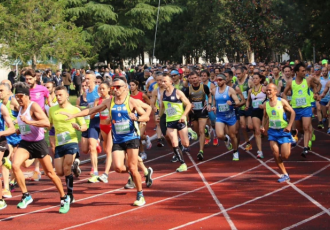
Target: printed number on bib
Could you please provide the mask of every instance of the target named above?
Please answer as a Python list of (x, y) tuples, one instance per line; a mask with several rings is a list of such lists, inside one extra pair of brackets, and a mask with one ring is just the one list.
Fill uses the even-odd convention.
[(23, 125), (19, 125), (19, 128), (21, 135), (27, 135), (31, 133), (31, 130), (29, 125), (25, 124)]
[(101, 114), (103, 116), (109, 116), (109, 111), (110, 110), (106, 109), (102, 111)]
[(287, 96), (287, 100), (290, 101), (292, 100), (292, 96)]
[(227, 104), (218, 104), (218, 111), (221, 112), (225, 112), (229, 111), (229, 105)]
[(298, 107), (307, 105), (306, 98), (296, 98), (296, 106), (298, 106)]
[(270, 119), (269, 123), (269, 127), (273, 129), (281, 129), (282, 128), (281, 125), (281, 120), (276, 120)]
[(245, 99), (247, 99), (248, 95), (247, 91), (243, 91), (242, 93)]
[(172, 117), (170, 116), (175, 116), (177, 113), (176, 109), (172, 107), (168, 107), (170, 108), (167, 108), (166, 113), (167, 116)]
[(255, 110), (256, 109), (260, 107), (258, 106), (262, 104), (262, 101), (260, 100), (256, 100), (252, 101), (252, 106)]
[(130, 128), (129, 121), (123, 121), (125, 122), (114, 123), (116, 134), (126, 134), (130, 132)]
[(57, 137), (58, 145), (63, 145), (67, 143), (71, 140), (71, 137), (69, 132), (63, 132), (58, 134), (57, 133)]
[(192, 102), (194, 106), (193, 109), (194, 110), (202, 110), (203, 109), (203, 105), (202, 102)]

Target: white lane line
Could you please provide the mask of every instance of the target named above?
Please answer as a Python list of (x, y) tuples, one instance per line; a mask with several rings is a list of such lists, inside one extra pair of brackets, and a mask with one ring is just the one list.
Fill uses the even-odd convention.
[[(288, 160), (284, 162), (287, 164), (290, 163), (327, 163), (327, 161), (292, 161)], [(276, 163), (276, 161), (274, 160), (269, 161), (272, 163)]]
[(323, 211), (321, 212), (320, 212), (312, 216), (297, 223), (282, 229), (283, 230), (288, 230), (294, 228), (295, 228), (310, 221), (317, 218), (318, 217), (326, 213)]
[(209, 184), (205, 178), (203, 174), (189, 153), (187, 153), (188, 156), (190, 160), (193, 164), (198, 173), (201, 178), (203, 182), (207, 188), (213, 199), (217, 205), (223, 213), (223, 214), (229, 225), (232, 230), (237, 230), (236, 226), (235, 225), (228, 214), (225, 210), (224, 206), (221, 203), (217, 197)]
[[(330, 158), (325, 157), (313, 151), (309, 150), (309, 152), (314, 154), (315, 155), (328, 161), (330, 161)], [(304, 147), (300, 145), (296, 145), (299, 147), (303, 149), (304, 149)], [(307, 156), (308, 158), (308, 155)]]
[[(310, 196), (297, 187), (292, 183), (290, 182), (285, 182), (287, 183), (295, 190), (300, 194), (303, 196), (316, 206), (320, 208), (320, 209), (324, 211), (329, 215), (330, 215), (330, 211)], [(262, 161), (263, 160), (260, 160), (254, 155), (249, 151), (245, 151), (249, 154), (254, 158), (257, 160), (269, 170), (279, 177), (280, 177), (280, 174), (273, 169)]]
[[(242, 203), (226, 209), (226, 211), (228, 211), (241, 207), (245, 205), (253, 202), (266, 197), (272, 195), (285, 189), (290, 187), (290, 185), (287, 185), (283, 187), (273, 191), (266, 194), (252, 199)], [(218, 215), (222, 214), (222, 210), (221, 212), (215, 213), (205, 217), (187, 223), (170, 229), (170, 230), (174, 230), (178, 229), (194, 224), (211, 218)], [(299, 180), (293, 183), (293, 184), (297, 184), (310, 178), (314, 176), (328, 168), (330, 165), (327, 165), (321, 169), (311, 174), (306, 177)], [(261, 166), (261, 165), (262, 164), (258, 165)]]

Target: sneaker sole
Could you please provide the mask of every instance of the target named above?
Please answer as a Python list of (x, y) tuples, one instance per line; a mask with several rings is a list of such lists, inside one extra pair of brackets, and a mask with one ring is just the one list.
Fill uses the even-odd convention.
[[(147, 177), (148, 181), (147, 183), (147, 179), (146, 181), (146, 184), (148, 188), (152, 186), (153, 181), (152, 177), (153, 171), (152, 167), (151, 169), (149, 166), (148, 170), (149, 172), (149, 167), (150, 169), (150, 175), (148, 174), (150, 176)], [(148, 183), (149, 182), (151, 181), (151, 183)]]
[(283, 181), (278, 181), (278, 183), (290, 182), (290, 179)]
[(108, 183), (108, 179), (107, 181), (105, 181), (100, 178), (98, 178), (98, 180), (99, 182)]
[(139, 206), (137, 207), (143, 206), (147, 203), (145, 201), (141, 204), (137, 204), (133, 203), (133, 206)]
[(30, 199), (26, 204), (25, 206), (21, 207), (19, 207), (17, 206), (18, 209), (24, 209), (30, 204), (33, 202), (33, 199)]
[(231, 160), (233, 161), (239, 161), (239, 159), (235, 159), (237, 158), (233, 159)]
[(2, 195), (3, 198), (12, 198), (12, 195)]
[(4, 205), (6, 206), (1, 207), (0, 210), (2, 210), (6, 208), (7, 206), (7, 204)]

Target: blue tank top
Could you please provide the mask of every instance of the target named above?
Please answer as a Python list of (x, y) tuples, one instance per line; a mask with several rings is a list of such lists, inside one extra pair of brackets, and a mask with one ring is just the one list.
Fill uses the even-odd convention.
[[(0, 110), (0, 131), (4, 131), (5, 129), (4, 119), (1, 112), (1, 109)], [(0, 101), (0, 108), (1, 108), (2, 104)]]
[[(87, 92), (86, 97), (88, 105), (89, 109), (90, 108), (94, 107), (94, 104), (95, 100), (99, 98), (98, 91), (98, 87), (100, 86), (96, 85), (95, 86), (95, 87), (93, 91), (91, 92)], [(96, 115), (95, 113), (95, 118), (100, 116), (99, 115), (98, 112)]]
[(80, 97), (80, 101), (79, 106), (84, 106), (88, 107), (88, 102), (86, 101), (84, 101), (84, 99), (82, 95)]
[(229, 95), (229, 93), (228, 92), (230, 87), (228, 86), (226, 86), (226, 88), (224, 92), (222, 93), (219, 92), (219, 87), (216, 88), (215, 98), (216, 106), (216, 115), (219, 117), (231, 118), (231, 117), (235, 116), (234, 107), (227, 104), (228, 99), (229, 100), (231, 101), (232, 99)]
[(135, 139), (139, 139), (140, 137), (136, 130), (135, 124), (134, 123), (130, 118), (127, 110), (127, 106), (124, 101), (124, 103), (120, 105), (114, 104), (112, 108), (111, 109), (112, 131), (113, 139), (113, 143), (118, 144), (126, 142)]

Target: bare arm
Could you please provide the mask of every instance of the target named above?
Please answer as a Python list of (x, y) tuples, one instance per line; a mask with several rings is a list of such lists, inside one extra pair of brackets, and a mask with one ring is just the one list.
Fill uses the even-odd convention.
[[(130, 98), (129, 105), (130, 103), (131, 108), (137, 112), (139, 116), (138, 121), (141, 122), (145, 122), (149, 121), (150, 118), (151, 108), (150, 106), (146, 104), (141, 101), (136, 99)], [(133, 120), (137, 119), (136, 118), (134, 114), (130, 113), (133, 115), (129, 117), (134, 118)]]
[(282, 98), (286, 100), (287, 100), (287, 95), (292, 88), (291, 85), (292, 87), (292, 81), (288, 81), (290, 82), (287, 82), (287, 84), (282, 94)]
[(234, 100), (235, 104), (239, 104), (240, 102), (238, 97), (237, 96), (236, 92), (233, 88), (229, 88), (229, 96)]
[(15, 111), (19, 111), (19, 107), (20, 107), (15, 97), (13, 95), (11, 98), (11, 105), (13, 105)]
[(246, 101), (246, 108), (244, 109), (248, 109), (250, 105), (251, 97), (251, 90), (252, 92), (251, 88), (248, 92), (248, 97)]
[(148, 96), (144, 93), (143, 94), (143, 100), (144, 100), (146, 104), (150, 105), (150, 100)]
[(263, 133), (265, 131), (265, 127), (268, 120), (268, 115), (266, 111), (266, 109), (264, 109), (263, 114), (262, 127), (261, 125), (260, 129)]
[(153, 90), (150, 101), (150, 104), (156, 113), (156, 111), (157, 109), (155, 105), (157, 96), (157, 89), (155, 90)]
[(290, 119), (288, 124), (284, 131), (289, 132), (291, 131), (291, 128), (295, 120), (295, 112), (292, 107), (291, 107), (287, 101), (282, 99), (281, 101), (283, 106), (283, 109), (286, 111), (290, 113)]
[(36, 120), (27, 120), (27, 118), (25, 116), (21, 115), (20, 117), (23, 122), (29, 125), (35, 126), (38, 127), (46, 127), (46, 128), (50, 127), (50, 123), (48, 118), (46, 114), (42, 109), (37, 103), (33, 103), (31, 106), (30, 113), (31, 111), (31, 117), (32, 117)]
[(325, 88), (321, 95), (320, 94), (320, 99), (324, 98), (327, 93), (328, 93), (330, 86), (330, 82), (329, 80), (326, 84)]
[(186, 120), (186, 118), (190, 111), (192, 107), (190, 102), (182, 91), (178, 90), (176, 91), (177, 97), (177, 98), (181, 100), (183, 103), (185, 107), (184, 113), (183, 114), (180, 120), (178, 121), (181, 122), (185, 122)]
[(1, 107), (1, 113), (6, 124), (8, 128), (5, 130), (0, 132), (0, 136), (8, 136), (14, 133), (15, 133), (15, 128), (11, 118), (10, 117), (9, 112), (6, 106), (2, 104)]
[(236, 104), (236, 107), (240, 107), (244, 105), (246, 102), (246, 101), (243, 94), (242, 93), (242, 92), (238, 86), (236, 86), (236, 90), (235, 88), (236, 93), (239, 97), (241, 99), (240, 103)]

